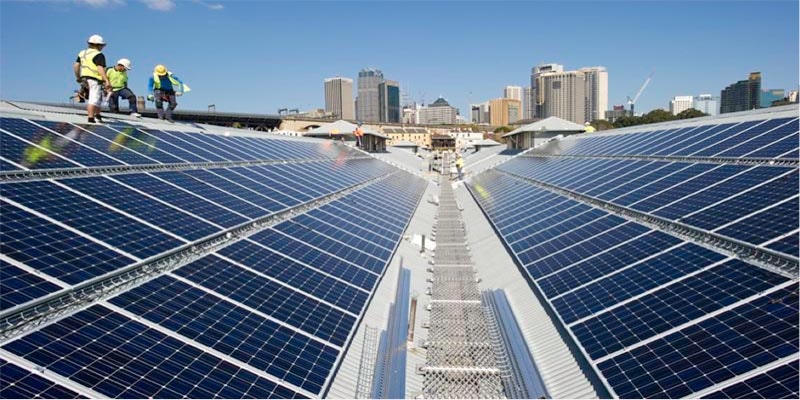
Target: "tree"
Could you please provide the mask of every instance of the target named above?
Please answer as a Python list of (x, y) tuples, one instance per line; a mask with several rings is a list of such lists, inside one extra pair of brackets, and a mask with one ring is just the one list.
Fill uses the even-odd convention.
[(661, 109), (655, 109), (643, 115), (642, 118), (645, 124), (655, 123), (669, 121), (677, 119), (673, 114), (668, 111)]
[(494, 133), (507, 133), (512, 131), (513, 129), (507, 126), (501, 126), (503, 127), (499, 127), (494, 130)]
[(615, 120), (614, 124), (613, 124), (615, 128), (620, 128), (644, 124), (642, 117), (636, 116), (625, 116), (619, 118)]
[(677, 119), (687, 119), (707, 116), (709, 115), (698, 110), (693, 108), (689, 108), (677, 114)]
[(599, 131), (606, 130), (614, 128), (614, 124), (608, 121), (604, 120), (595, 120), (590, 123), (597, 131)]

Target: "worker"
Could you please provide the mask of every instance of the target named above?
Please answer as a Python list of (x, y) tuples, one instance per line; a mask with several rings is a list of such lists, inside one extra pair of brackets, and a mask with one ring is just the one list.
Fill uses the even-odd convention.
[(363, 144), (362, 142), (364, 133), (362, 128), (362, 124), (360, 121), (354, 131), (354, 135), (356, 139), (356, 147), (361, 148)]
[(596, 130), (591, 124), (589, 121), (585, 122), (585, 133), (589, 133), (597, 131)]
[(130, 59), (122, 58), (117, 63), (114, 68), (110, 69), (107, 74), (111, 85), (111, 93), (108, 101), (110, 112), (119, 113), (119, 97), (121, 97), (129, 102), (130, 114), (133, 117), (142, 117), (138, 112), (135, 94), (128, 88), (128, 78), (127, 71), (132, 69)]
[(106, 60), (101, 50), (107, 45), (103, 38), (99, 35), (94, 34), (88, 40), (88, 48), (79, 52), (78, 56), (73, 66), (73, 70), (77, 81), (82, 84), (86, 83), (88, 87), (87, 109), (88, 119), (88, 123), (102, 122), (102, 118), (100, 114), (103, 96), (103, 92), (112, 90), (106, 71)]
[(458, 180), (463, 180), (463, 170), (464, 162), (461, 153), (457, 154), (456, 159), (455, 165), (457, 169), (458, 176)]
[[(180, 96), (191, 89), (163, 65), (159, 64), (154, 69), (153, 76), (149, 79), (148, 90), (151, 93), (147, 96), (149, 101), (155, 101), (155, 105), (158, 116), (158, 118), (163, 120), (166, 116), (166, 121), (173, 122), (172, 115), (173, 111), (177, 106), (176, 96)], [(165, 112), (162, 105), (165, 99), (169, 104)]]

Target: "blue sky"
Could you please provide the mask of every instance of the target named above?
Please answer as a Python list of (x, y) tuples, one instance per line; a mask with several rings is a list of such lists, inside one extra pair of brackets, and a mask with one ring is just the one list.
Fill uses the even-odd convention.
[(679, 1), (445, 2), (325, 2), (118, 0), (0, 2), (0, 97), (7, 100), (65, 101), (75, 87), (71, 65), (90, 34), (100, 33), (110, 45), (104, 50), (111, 62), (123, 56), (132, 59), (131, 89), (144, 96), (147, 80), (155, 64), (164, 63), (194, 89), (180, 100), (180, 108), (201, 109), (215, 103), (218, 111), (273, 113), (284, 107), (306, 109), (324, 107), (323, 79), (338, 75), (356, 79), (358, 71), (367, 66), (382, 69), (386, 78), (399, 81), (413, 98), (430, 103), (441, 94), (466, 115), (470, 104), (501, 96), (505, 84), (529, 85), (531, 66), (548, 62), (564, 64), (566, 69), (602, 65), (609, 69), (609, 105), (624, 103), (626, 96), (633, 96), (650, 72), (654, 78), (636, 106), (640, 111), (666, 107), (674, 95), (718, 94), (722, 88), (754, 71), (762, 71), (762, 87), (791, 89), (798, 87), (798, 1)]

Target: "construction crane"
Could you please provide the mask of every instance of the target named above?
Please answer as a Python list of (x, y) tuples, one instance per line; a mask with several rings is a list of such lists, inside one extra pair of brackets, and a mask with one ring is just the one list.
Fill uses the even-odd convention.
[(654, 73), (655, 72), (651, 72), (637, 93), (636, 95), (632, 100), (628, 95), (627, 100), (627, 101), (630, 106), (631, 117), (632, 116), (634, 115), (634, 106), (636, 102), (639, 98), (651, 80)]

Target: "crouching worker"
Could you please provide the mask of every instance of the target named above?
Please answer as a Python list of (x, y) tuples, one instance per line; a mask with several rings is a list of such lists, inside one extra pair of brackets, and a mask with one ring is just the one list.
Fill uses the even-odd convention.
[(119, 113), (119, 98), (121, 97), (129, 102), (129, 107), (131, 112), (130, 116), (137, 117), (141, 116), (138, 112), (135, 94), (128, 88), (128, 80), (127, 71), (132, 70), (130, 60), (123, 58), (117, 62), (114, 68), (108, 71), (108, 77), (111, 85), (112, 91), (109, 97), (108, 102), (111, 112)]
[[(155, 101), (155, 106), (159, 119), (165, 119), (170, 122), (174, 122), (172, 118), (173, 111), (177, 106), (176, 96), (179, 96), (190, 90), (178, 77), (173, 75), (164, 65), (157, 65), (154, 70), (153, 76), (149, 79), (148, 90), (151, 94), (147, 96), (149, 101)], [(163, 108), (163, 101), (167, 101), (169, 104), (165, 112)]]

